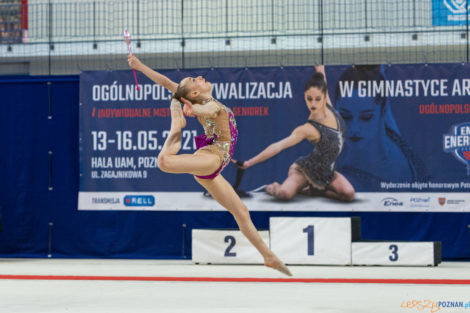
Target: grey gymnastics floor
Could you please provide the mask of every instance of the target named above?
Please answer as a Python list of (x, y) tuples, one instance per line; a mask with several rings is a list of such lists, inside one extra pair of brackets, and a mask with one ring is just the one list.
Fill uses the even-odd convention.
[(470, 263), (446, 262), (436, 267), (367, 267), (345, 266), (289, 266), (295, 276), (288, 278), (273, 270), (260, 265), (196, 265), (189, 261), (131, 260), (38, 259), (0, 259), (0, 312), (30, 313), (77, 312), (89, 313), (94, 312), (169, 312), (173, 313), (240, 312), (320, 312), (324, 313), (349, 312), (411, 312), (470, 312)]

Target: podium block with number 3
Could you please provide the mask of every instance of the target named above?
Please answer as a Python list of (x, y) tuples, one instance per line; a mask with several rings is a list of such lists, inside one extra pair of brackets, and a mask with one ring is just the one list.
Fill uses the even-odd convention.
[(352, 265), (376, 265), (399, 266), (427, 266), (438, 265), (441, 261), (441, 242), (365, 242), (353, 242), (352, 247)]

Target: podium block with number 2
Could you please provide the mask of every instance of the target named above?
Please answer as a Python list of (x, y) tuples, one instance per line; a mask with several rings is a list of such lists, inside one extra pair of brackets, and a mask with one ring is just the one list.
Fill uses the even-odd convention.
[(352, 230), (350, 218), (319, 218), (303, 217), (299, 218), (283, 217), (270, 217), (270, 243), (272, 251), (282, 260), (288, 264), (313, 264), (346, 265), (351, 264), (351, 250)]
[[(263, 259), (261, 255), (242, 233), (238, 230), (195, 229), (194, 229), (192, 230), (192, 258), (194, 262), (199, 263), (236, 264), (263, 264)], [(269, 244), (269, 231), (259, 231), (260, 235), (267, 245)]]

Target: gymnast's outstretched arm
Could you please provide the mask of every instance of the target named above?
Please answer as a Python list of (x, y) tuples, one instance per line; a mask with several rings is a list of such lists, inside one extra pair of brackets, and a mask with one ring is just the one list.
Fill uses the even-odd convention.
[[(325, 70), (325, 66), (323, 65), (318, 65), (314, 67), (317, 73), (318, 72), (319, 72), (323, 74), (325, 79), (325, 83), (327, 83), (327, 79)], [(326, 91), (327, 103), (332, 105), (328, 90)]]
[(157, 84), (162, 86), (172, 92), (175, 93), (177, 89), (178, 84), (174, 82), (166, 76), (159, 73), (150, 68), (140, 61), (134, 54), (128, 56), (128, 62), (130, 67), (141, 72)]
[(318, 139), (320, 135), (318, 131), (309, 124), (304, 124), (294, 129), (292, 133), (287, 137), (270, 145), (257, 155), (250, 159), (244, 162), (242, 168), (246, 169), (258, 163), (268, 160), (282, 151), (299, 143), (303, 140), (307, 138), (310, 140), (314, 140)]

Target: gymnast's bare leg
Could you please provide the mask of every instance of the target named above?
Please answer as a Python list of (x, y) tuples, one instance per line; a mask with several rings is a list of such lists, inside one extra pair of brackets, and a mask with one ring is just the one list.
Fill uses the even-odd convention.
[(339, 172), (335, 171), (333, 178), (330, 184), (326, 188), (324, 192), (325, 196), (330, 198), (335, 199), (346, 202), (350, 202), (354, 200), (355, 196), (355, 192), (354, 188), (348, 180)]
[(343, 175), (336, 171), (330, 184), (326, 186), (323, 190), (309, 186), (307, 179), (298, 171), (294, 168), (298, 165), (294, 164), (289, 168), (288, 177), (282, 184), (275, 182), (265, 187), (266, 192), (278, 199), (287, 201), (293, 198), (298, 193), (311, 196), (322, 196), (345, 202), (350, 202), (354, 200), (355, 194), (354, 188), (351, 184)]
[(186, 126), (186, 120), (182, 111), (180, 101), (172, 100), (170, 105), (171, 121), (171, 125), (170, 132), (168, 136), (160, 153), (160, 155), (171, 154), (169, 155), (176, 154), (179, 152), (181, 145), (181, 129)]
[[(215, 172), (221, 166), (221, 161), (218, 156), (208, 151), (200, 150), (193, 154), (178, 154), (181, 144), (181, 128), (185, 126), (185, 118), (180, 106), (172, 104), (171, 109), (171, 115), (172, 119), (170, 133), (158, 157), (158, 165), (162, 171), (172, 173), (186, 173), (201, 176), (206, 176)], [(211, 194), (213, 198), (230, 212), (234, 217), (240, 229), (250, 242), (254, 245), (264, 258), (264, 264), (269, 267), (276, 269), (285, 274), (291, 276), (291, 272), (268, 247), (264, 242), (252, 222), (248, 209), (244, 204), (228, 182), (219, 174), (213, 179), (201, 179), (196, 177), (196, 181), (204, 187)]]
[(186, 121), (181, 108), (181, 104), (176, 100), (172, 100), (172, 103), (170, 107), (171, 113), (171, 125), (170, 132), (158, 157), (158, 166), (162, 171), (170, 173), (185, 173), (202, 176), (215, 172), (220, 166), (221, 162), (219, 157), (207, 151), (198, 151), (194, 154), (176, 154), (179, 152), (181, 145), (181, 129), (186, 126)]
[(307, 179), (298, 171), (294, 168), (298, 165), (294, 164), (289, 167), (288, 176), (282, 184), (275, 182), (265, 187), (265, 191), (269, 194), (273, 196), (277, 199), (287, 201), (291, 199), (305, 187), (308, 185)]
[(276, 269), (289, 276), (292, 276), (291, 272), (267, 246), (262, 239), (251, 220), (248, 208), (244, 204), (228, 182), (219, 174), (218, 176), (211, 180), (201, 179), (196, 177), (196, 181), (202, 185), (211, 195), (215, 200), (229, 211), (234, 217), (241, 231), (256, 248), (260, 252), (264, 259), (264, 264), (269, 267)]

